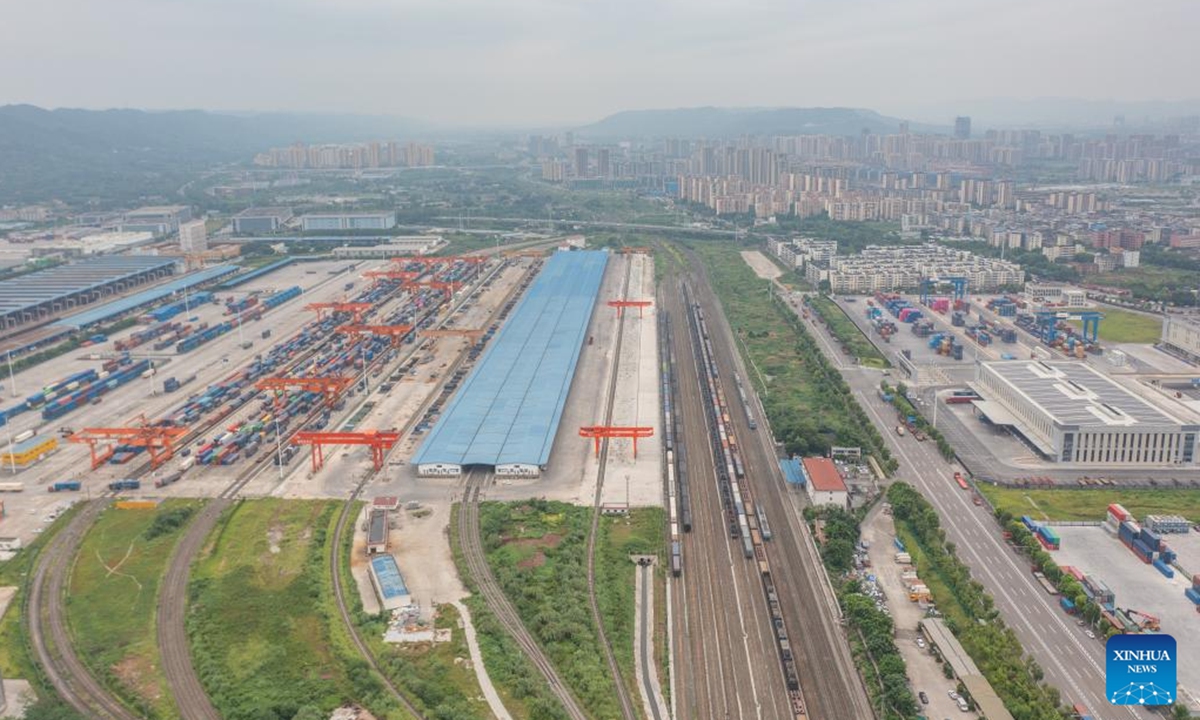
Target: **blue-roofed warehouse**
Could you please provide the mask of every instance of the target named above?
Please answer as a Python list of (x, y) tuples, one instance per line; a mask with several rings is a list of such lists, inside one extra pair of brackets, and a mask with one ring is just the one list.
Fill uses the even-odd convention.
[(552, 255), (517, 307), (431, 431), (412, 461), (421, 476), (459, 475), (467, 466), (491, 466), (498, 475), (537, 476), (547, 464), (609, 256), (606, 251), (571, 251)]
[(389, 610), (398, 608), (410, 604), (411, 600), (410, 595), (398, 566), (393, 555), (388, 554), (383, 554), (372, 557), (370, 563), (371, 577), (384, 609)]
[(236, 265), (219, 265), (186, 275), (146, 290), (90, 309), (84, 312), (67, 317), (54, 323), (55, 327), (82, 328), (109, 320), (133, 310), (171, 296), (175, 294), (232, 273), (238, 269)]

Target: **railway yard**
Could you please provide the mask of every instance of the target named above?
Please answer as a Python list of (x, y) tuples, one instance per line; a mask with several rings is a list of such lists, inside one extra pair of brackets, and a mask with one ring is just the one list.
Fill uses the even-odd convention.
[[(323, 564), (333, 591), (327, 620), (380, 689), (376, 701), (418, 718), (439, 716), (384, 657), (357, 609), (373, 614), (407, 606), (403, 632), (421, 634), (439, 606), (453, 605), (474, 659), (507, 646), (566, 718), (596, 717), (576, 679), (552, 658), (535, 624), (489, 565), (489, 554), (522, 531), (485, 524), (482, 503), (549, 500), (591, 508), (585, 543), (587, 610), (620, 717), (830, 720), (876, 716), (848, 644), (835, 592), (803, 512), (809, 497), (785, 481), (774, 436), (744, 360), (699, 255), (686, 248), (661, 276), (649, 252), (560, 251), (541, 247), (515, 253), (357, 261), (321, 259), (280, 265), (238, 281), (228, 276), (137, 311), (137, 323), (11, 376), (1, 408), (14, 451), (2, 485), (8, 553), (34, 542), (53, 519), (75, 508), (35, 557), (21, 603), (30, 657), (64, 701), (86, 717), (135, 718), (149, 705), (78, 650), (66, 590), (74, 580), (72, 558), (100, 513), (155, 509), (164, 498), (200, 498), (172, 547), (156, 593), (152, 657), (174, 707), (162, 716), (206, 720), (230, 716), (228, 696), (214, 693), (210, 671), (198, 666), (192, 617), (199, 568), (212, 573), (214, 542), (242, 502), (336, 501)], [(875, 368), (854, 366), (825, 331), (811, 332), (902, 462), (900, 473), (933, 500), (968, 562), (989, 568), (980, 577), (1008, 618), (1009, 605), (1037, 596), (1036, 586), (987, 526), (986, 511), (915, 468), (945, 465), (932, 450), (890, 433)], [(1099, 701), (1098, 652), (1049, 602), (1032, 602), (1009, 622), (1036, 657), (1055, 636), (1089, 661), (1073, 665), (1046, 659), (1046, 675), (1072, 698)], [(600, 567), (603, 517), (658, 507), (666, 518), (656, 552), (631, 558), (618, 575)], [(469, 693), (487, 717), (523, 717), (527, 708), (513, 693), (511, 676), (473, 661)], [(968, 365), (917, 353), (925, 343), (903, 339), (914, 373), (936, 387), (968, 379)], [(629, 636), (614, 637), (603, 584), (628, 573)], [(945, 691), (915, 646), (904, 645), (916, 682)], [(905, 607), (901, 640), (913, 641), (916, 611)], [(850, 314), (870, 338), (867, 314), (849, 302)], [(392, 562), (394, 580), (378, 575), (378, 558)], [(469, 614), (461, 602), (473, 593), (480, 601)], [(480, 640), (480, 622), (495, 635)]]
[[(708, 328), (715, 310), (679, 301), (684, 287), (657, 288), (650, 255), (612, 252), (581, 308), (550, 322), (526, 318), (545, 287), (546, 256), (528, 252), (491, 257), (293, 263), (230, 286), (199, 288), (142, 311), (138, 324), (13, 375), (5, 429), (17, 443), (53, 439), (48, 451), (7, 478), (5, 531), (26, 545), (71, 504), (85, 503), (37, 559), (27, 606), (32, 654), (62, 698), (87, 717), (137, 718), (127, 690), (115, 689), (74, 653), (61, 590), (71, 581), (70, 557), (96, 516), (112, 505), (142, 508), (176, 496), (204, 499), (175, 546), (159, 588), (155, 636), (164, 680), (182, 718), (221, 718), (189, 653), (188, 596), (193, 566), (221, 519), (235, 503), (264, 497), (342, 500), (332, 548), (353, 532), (356, 554), (366, 548), (366, 512), (355, 522), (354, 501), (398, 498), (384, 544), (403, 574), (405, 591), (424, 608), (467, 596), (444, 531), (458, 503), (458, 531), (472, 585), (572, 717), (588, 717), (485, 567), (476, 504), (539, 497), (593, 506), (588, 545), (589, 604), (624, 717), (662, 716), (668, 700), (675, 717), (846, 717), (860, 712), (863, 693), (853, 670), (840, 682), (821, 648), (843, 645), (820, 565), (784, 492), (769, 442), (755, 430), (753, 400), (722, 376), (735, 356)], [(623, 675), (597, 601), (596, 543), (601, 515), (661, 505), (669, 512), (658, 562), (639, 575), (671, 600), (666, 616), (642, 623), (640, 681)], [(549, 415), (535, 472), (505, 470), (521, 463), (464, 463), (461, 472), (430, 477), (412, 458), (482, 392), (473, 371), (519, 341), (522, 349), (496, 396), (526, 382), (509, 419), (496, 415), (497, 401), (487, 400), (489, 423), (509, 423), (510, 442), (523, 408)], [(363, 608), (381, 607), (368, 562), (350, 561), (351, 582), (341, 582), (336, 550), (331, 565), (341, 624), (395, 703), (422, 718), (408, 691), (388, 678), (354, 625), (344, 588), (358, 589)], [(649, 645), (673, 637), (665, 672), (645, 673)], [(570, 332), (577, 348), (557, 358), (558, 336)], [(704, 286), (689, 277), (687, 297), (703, 297)]]

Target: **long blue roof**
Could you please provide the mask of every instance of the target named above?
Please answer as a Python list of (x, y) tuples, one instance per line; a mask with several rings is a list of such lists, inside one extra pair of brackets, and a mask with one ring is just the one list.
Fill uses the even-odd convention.
[(190, 288), (236, 271), (238, 266), (225, 264), (216, 266), (190, 274), (132, 295), (100, 305), (84, 312), (76, 314), (53, 323), (54, 326), (80, 328), (104, 321), (139, 307), (169, 296), (186, 288)]
[(514, 463), (543, 466), (547, 463), (609, 256), (606, 251), (555, 252), (433, 428), (413, 460), (415, 464), (497, 465)]

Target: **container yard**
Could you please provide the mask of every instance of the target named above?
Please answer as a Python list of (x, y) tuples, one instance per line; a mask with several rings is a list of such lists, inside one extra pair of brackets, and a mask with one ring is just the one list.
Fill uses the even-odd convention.
[[(1200, 590), (1194, 590), (1196, 575), (1200, 570), (1200, 533), (1158, 535), (1146, 529), (1144, 519), (1135, 518), (1119, 505), (1113, 505), (1100, 525), (1057, 525), (1053, 528), (1061, 538), (1061, 547), (1050, 554), (1061, 567), (1081, 581), (1087, 594), (1097, 599), (1105, 609), (1104, 619), (1127, 632), (1160, 631), (1174, 636), (1180, 648), (1200, 644), (1200, 625), (1197, 621), (1197, 603), (1187, 594), (1190, 589), (1200, 598)], [(1181, 694), (1200, 695), (1200, 666), (1180, 662), (1178, 673)]]

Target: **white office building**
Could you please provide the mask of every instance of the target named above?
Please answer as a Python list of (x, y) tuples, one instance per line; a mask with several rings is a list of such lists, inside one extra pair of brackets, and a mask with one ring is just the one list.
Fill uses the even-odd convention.
[(199, 219), (182, 223), (179, 227), (179, 242), (181, 251), (185, 253), (202, 253), (208, 249), (205, 220)]
[(975, 403), (976, 410), (989, 421), (1018, 433), (1048, 459), (1057, 462), (1124, 467), (1194, 465), (1196, 456), (1196, 445), (1200, 424), (1174, 416), (1111, 378), (1083, 363), (1065, 361), (1055, 362), (1017, 360), (981, 363), (979, 379), (969, 384), (984, 399)]

